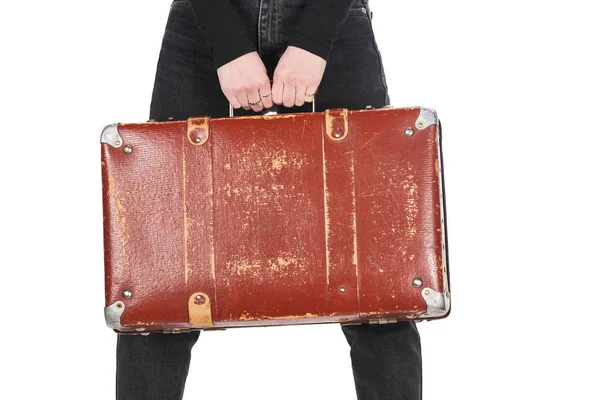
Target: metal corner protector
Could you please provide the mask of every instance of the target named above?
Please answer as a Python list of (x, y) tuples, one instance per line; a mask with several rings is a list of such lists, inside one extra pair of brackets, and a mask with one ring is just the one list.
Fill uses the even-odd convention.
[(427, 287), (422, 290), (421, 294), (427, 305), (427, 310), (423, 315), (434, 317), (439, 317), (443, 316), (447, 314), (450, 308), (450, 293), (446, 290), (443, 292), (439, 292), (433, 289)]
[(420, 107), (420, 112), (418, 117), (415, 123), (415, 127), (420, 130), (422, 130), (433, 124), (437, 124), (438, 120), (437, 113), (434, 109), (430, 108)]
[(123, 143), (122, 137), (120, 135), (118, 129), (118, 124), (116, 123), (114, 124), (107, 125), (103, 128), (100, 140), (101, 143), (106, 143), (118, 149)]
[(119, 330), (124, 328), (121, 324), (121, 317), (125, 309), (125, 303), (121, 301), (116, 301), (116, 302), (104, 308), (105, 319), (108, 327)]

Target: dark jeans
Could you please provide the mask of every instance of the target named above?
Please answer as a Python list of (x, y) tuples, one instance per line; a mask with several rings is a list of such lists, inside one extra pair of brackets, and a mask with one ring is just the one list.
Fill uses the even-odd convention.
[[(170, 11), (158, 62), (149, 118), (164, 122), (172, 117), (178, 120), (194, 116), (226, 117), (229, 111), (228, 101), (222, 93), (209, 49), (185, 0), (174, 0)], [(341, 328), (350, 346), (350, 353), (358, 400), (421, 400), (422, 371), (420, 337), (416, 325), (411, 320), (393, 324), (379, 325), (349, 325)], [(316, 110), (342, 107), (360, 109), (370, 105), (377, 108), (390, 103), (380, 54), (372, 30), (370, 8), (366, 0), (357, 0), (341, 28), (329, 58), (316, 100)], [(191, 357), (191, 349), (198, 339), (200, 332), (178, 334), (118, 335), (116, 389), (118, 400), (168, 400), (182, 399)], [(286, 38), (298, 12), (308, 0), (263, 1), (257, 0), (231, 0), (238, 8), (250, 32), (257, 32), (252, 37), (271, 77), (279, 57), (285, 49)], [(310, 104), (302, 107), (280, 108), (280, 112), (304, 112), (310, 110)], [(280, 18), (258, 19), (259, 14), (270, 13)], [(235, 115), (252, 114), (254, 111), (237, 110)], [(249, 398), (259, 398), (260, 394), (248, 393)]]

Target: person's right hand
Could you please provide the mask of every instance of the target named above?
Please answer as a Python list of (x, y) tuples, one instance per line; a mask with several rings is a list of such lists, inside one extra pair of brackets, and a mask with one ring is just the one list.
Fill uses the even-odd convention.
[[(247, 110), (251, 108), (257, 112), (261, 111), (264, 107), (268, 108), (273, 105), (271, 97), (271, 87), (266, 68), (258, 53), (255, 51), (241, 56), (223, 65), (217, 69), (217, 72), (222, 91), (233, 107), (237, 109), (241, 107)], [(260, 101), (257, 105), (250, 105), (249, 102), (253, 102)]]

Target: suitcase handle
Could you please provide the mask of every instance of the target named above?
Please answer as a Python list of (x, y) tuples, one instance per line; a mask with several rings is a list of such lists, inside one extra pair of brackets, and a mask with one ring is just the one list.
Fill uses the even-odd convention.
[[(266, 108), (263, 109), (260, 113), (263, 115), (275, 115), (279, 114), (279, 110), (277, 105), (273, 103), (272, 107)], [(229, 103), (229, 116), (233, 118), (233, 110), (234, 110), (231, 103)], [(312, 104), (312, 111), (314, 114), (315, 110), (316, 101), (315, 103), (315, 97), (313, 97)]]
[[(260, 112), (261, 114), (262, 115), (275, 115), (279, 114), (279, 110), (277, 105), (274, 102), (271, 108), (265, 108)], [(316, 95), (318, 94), (319, 88), (316, 89), (312, 102), (312, 111), (314, 114), (315, 110), (315, 103)], [(234, 110), (231, 103), (229, 101), (229, 117), (233, 117)], [(273, 79), (269, 79), (270, 84), (274, 83), (273, 82)]]

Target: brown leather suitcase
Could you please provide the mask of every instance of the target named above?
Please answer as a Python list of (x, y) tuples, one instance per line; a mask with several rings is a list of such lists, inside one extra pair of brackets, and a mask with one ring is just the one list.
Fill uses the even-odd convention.
[(436, 112), (426, 108), (389, 108), (360, 110), (333, 109), (322, 112), (216, 118), (202, 117), (179, 121), (108, 125), (101, 134), (101, 145), (106, 287), (105, 314), (107, 325), (120, 333), (178, 332), (200, 329), (315, 323), (391, 323), (407, 319), (428, 320), (446, 317), (450, 311), (440, 127)]

